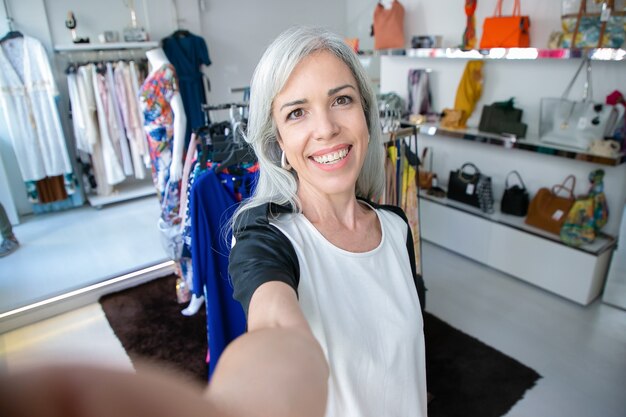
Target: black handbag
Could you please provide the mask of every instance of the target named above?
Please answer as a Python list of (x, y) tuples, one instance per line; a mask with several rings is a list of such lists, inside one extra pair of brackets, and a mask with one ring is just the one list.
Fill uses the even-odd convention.
[[(516, 216), (524, 217), (527, 213), (530, 200), (529, 194), (519, 173), (514, 170), (507, 175), (505, 182), (505, 188), (501, 202), (501, 212), (504, 213)], [(509, 187), (509, 179), (511, 175), (515, 175), (518, 179), (520, 184)]]
[[(484, 212), (488, 213), (492, 213), (494, 204), (491, 181), (491, 178), (483, 175), (477, 167), (471, 163), (466, 163), (458, 170), (450, 172), (447, 197), (452, 200), (460, 202), (479, 208)], [(468, 168), (472, 168), (474, 172), (468, 172)]]
[(525, 137), (527, 125), (521, 122), (523, 111), (514, 107), (513, 98), (505, 102), (495, 102), (489, 105), (483, 106), (479, 126), (479, 131), (501, 134), (512, 134), (519, 138)]

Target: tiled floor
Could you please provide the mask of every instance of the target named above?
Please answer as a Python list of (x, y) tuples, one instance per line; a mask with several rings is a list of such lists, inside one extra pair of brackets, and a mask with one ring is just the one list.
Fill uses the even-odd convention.
[[(536, 386), (508, 413), (507, 417), (589, 417), (624, 417), (626, 413), (626, 311), (603, 304), (598, 300), (588, 307), (583, 307), (425, 242), (423, 246), (424, 274), (428, 288), (427, 310), (445, 321), (529, 366), (542, 375)], [(10, 370), (54, 360), (79, 360), (126, 368), (131, 367), (129, 360), (107, 323), (99, 306), (94, 304), (0, 336), (1, 364)], [(50, 266), (51, 271), (67, 266), (61, 262)], [(108, 244), (119, 245), (119, 241), (111, 240)], [(144, 241), (145, 246), (153, 244)]]
[(0, 313), (43, 299), (129, 272), (137, 270), (141, 266), (153, 265), (167, 259), (160, 245), (157, 223), (160, 208), (155, 195), (122, 203), (105, 206), (100, 210), (87, 206), (67, 211), (26, 217), (19, 226), (14, 227), (14, 232), (21, 244), (16, 252), (0, 260)]

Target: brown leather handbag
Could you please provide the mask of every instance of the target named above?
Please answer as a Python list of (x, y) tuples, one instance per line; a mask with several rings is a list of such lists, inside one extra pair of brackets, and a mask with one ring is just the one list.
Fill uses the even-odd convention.
[[(425, 190), (430, 189), (433, 185), (433, 181), (436, 177), (436, 175), (433, 171), (433, 153), (432, 148), (428, 147), (424, 147), (420, 161), (418, 169), (418, 176), (419, 188)], [(429, 168), (426, 167), (426, 160), (427, 156), (429, 160)]]
[(404, 28), (404, 19), (405, 9), (399, 1), (394, 0), (390, 9), (386, 9), (379, 1), (377, 4), (374, 13), (373, 19), (374, 47), (376, 50), (383, 49), (401, 49), (405, 48)]
[[(555, 185), (550, 189), (545, 187), (540, 189), (533, 198), (530, 203), (525, 223), (554, 234), (559, 235), (568, 214), (575, 201), (574, 193), (576, 178), (572, 175), (568, 175), (562, 183)], [(558, 193), (563, 191), (567, 193), (566, 197), (559, 196)], [(568, 187), (568, 183), (572, 184)]]

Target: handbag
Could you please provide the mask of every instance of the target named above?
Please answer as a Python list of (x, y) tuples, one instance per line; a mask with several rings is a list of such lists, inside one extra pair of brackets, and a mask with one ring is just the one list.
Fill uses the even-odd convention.
[[(447, 196), (450, 199), (476, 207), (480, 208), (482, 212), (491, 213), (494, 211), (493, 206), (494, 203), (492, 189), (491, 178), (484, 175), (480, 171), (474, 164), (467, 162), (458, 170), (450, 172)], [(474, 172), (468, 172), (466, 168), (471, 168)]]
[(522, 16), (521, 11), (520, 0), (515, 0), (513, 12), (512, 16), (502, 16), (502, 0), (497, 0), (494, 16), (485, 18), (483, 26), (483, 32), (480, 43), (480, 49), (495, 48), (521, 48), (530, 46), (530, 38), (529, 33), (530, 21), (529, 16)]
[[(593, 141), (612, 135), (618, 122), (618, 113), (614, 106), (600, 103), (593, 102), (591, 84), (591, 60), (584, 59), (560, 98), (542, 98), (540, 108), (540, 141), (584, 150), (588, 150)], [(586, 67), (586, 79), (582, 101), (573, 101), (568, 98), (572, 87), (583, 67)]]
[(623, 45), (625, 38), (626, 9), (624, 0), (597, 1), (593, 0), (562, 0), (562, 12), (561, 23), (563, 31), (560, 42), (559, 47), (564, 48), (599, 48), (603, 47), (619, 48)]
[[(514, 170), (508, 174), (505, 180), (505, 188), (501, 202), (501, 212), (507, 214), (523, 217), (527, 215), (530, 198), (529, 199), (529, 194), (519, 173)], [(515, 175), (520, 183), (519, 185), (509, 186), (509, 179), (511, 175)]]
[[(167, 256), (171, 259), (176, 261), (181, 258), (183, 249), (183, 235), (182, 237), (183, 225), (179, 216), (170, 220), (165, 220), (161, 214), (157, 222), (161, 244)], [(166, 208), (170, 189), (174, 186), (168, 180), (165, 190), (161, 205), (161, 212), (164, 213)]]
[[(525, 220), (526, 224), (536, 227), (553, 234), (559, 235), (562, 226), (570, 210), (574, 203), (574, 192), (576, 180), (573, 175), (569, 175), (562, 183), (554, 186), (551, 189), (544, 187), (539, 190), (532, 199), (529, 206), (527, 216)], [(566, 191), (568, 195), (564, 197), (558, 195), (558, 191)], [(567, 186), (567, 182), (571, 182), (571, 187)]]
[(490, 105), (483, 106), (479, 126), (479, 131), (501, 134), (512, 134), (519, 138), (525, 137), (527, 125), (521, 122), (523, 111), (514, 107), (513, 98), (505, 102), (495, 102)]
[(561, 240), (565, 243), (572, 246), (579, 246), (585, 244), (592, 243), (600, 230), (608, 221), (608, 206), (603, 189), (603, 183), (604, 171), (600, 169), (590, 172), (589, 179), (591, 184), (588, 194), (577, 198), (569, 212), (560, 232)]
[(621, 147), (619, 143), (614, 140), (609, 140), (600, 139), (593, 141), (589, 149), (589, 152), (594, 155), (603, 156), (611, 158), (615, 158), (619, 155), (621, 151)]
[(394, 0), (390, 9), (385, 9), (383, 5), (378, 1), (374, 12), (373, 21), (374, 49), (402, 49), (405, 47), (404, 28), (404, 18), (405, 10), (398, 0)]
[[(418, 168), (418, 183), (420, 189), (426, 190), (430, 189), (433, 185), (433, 183), (436, 179), (436, 174), (432, 171), (433, 163), (433, 152), (432, 148), (428, 147), (424, 147)], [(426, 159), (428, 155), (430, 168), (426, 169)]]
[(464, 110), (459, 110), (455, 109), (445, 108), (442, 112), (442, 116), (440, 122), (440, 127), (446, 129), (456, 130), (466, 128), (463, 122), (464, 118), (465, 112)]

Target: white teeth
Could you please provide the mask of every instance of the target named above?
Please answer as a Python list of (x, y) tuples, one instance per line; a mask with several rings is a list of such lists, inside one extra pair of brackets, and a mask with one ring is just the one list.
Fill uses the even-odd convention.
[(314, 156), (313, 158), (316, 162), (326, 164), (332, 164), (336, 163), (345, 158), (348, 153), (349, 148), (344, 148), (340, 150), (332, 153), (331, 153), (320, 156)]

